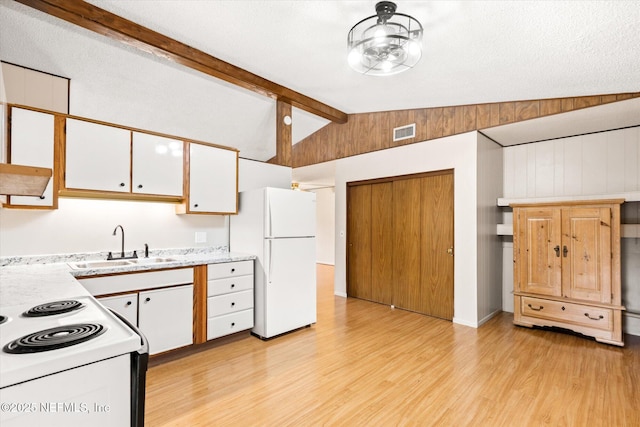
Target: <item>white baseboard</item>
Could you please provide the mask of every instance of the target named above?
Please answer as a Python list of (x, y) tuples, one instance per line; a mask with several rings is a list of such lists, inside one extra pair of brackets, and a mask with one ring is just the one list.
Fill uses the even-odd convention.
[(636, 336), (640, 336), (640, 314), (623, 312), (623, 331), (627, 334)]
[(503, 311), (500, 309), (499, 309), (495, 311), (486, 316), (478, 322), (478, 326), (480, 326), (485, 323), (489, 320), (497, 315)]
[(452, 320), (453, 323), (457, 324), (474, 328), (478, 328), (478, 324), (473, 322), (470, 322), (466, 320), (454, 317)]
[(334, 295), (342, 297), (347, 298), (347, 294), (343, 292), (334, 292)]

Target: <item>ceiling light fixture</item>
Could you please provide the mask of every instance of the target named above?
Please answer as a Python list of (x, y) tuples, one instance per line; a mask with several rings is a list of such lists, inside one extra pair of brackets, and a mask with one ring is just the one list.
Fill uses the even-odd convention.
[(421, 58), (423, 27), (416, 19), (408, 15), (396, 12), (396, 4), (389, 1), (381, 1), (376, 4), (375, 8), (377, 14), (364, 19), (353, 26), (348, 35), (348, 63), (355, 70), (366, 75), (383, 76), (396, 74), (409, 69), (416, 65)]

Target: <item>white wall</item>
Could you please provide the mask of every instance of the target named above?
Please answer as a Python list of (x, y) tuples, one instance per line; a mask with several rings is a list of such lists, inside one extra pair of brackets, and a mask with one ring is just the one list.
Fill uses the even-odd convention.
[[(112, 233), (116, 225), (121, 224), (125, 230), (125, 247), (127, 251), (143, 249), (145, 243), (149, 244), (150, 249), (182, 248), (202, 246), (229, 246), (228, 216), (208, 215), (176, 215), (174, 204), (150, 202), (60, 198), (58, 210), (29, 210), (0, 208), (0, 256), (32, 255), (120, 250), (120, 232), (115, 238)], [(245, 187), (269, 185), (290, 188), (291, 168), (240, 159), (239, 180)], [(207, 242), (195, 244), (195, 232), (206, 232)]]
[(454, 277), (454, 322), (475, 327), (479, 325), (477, 298), (477, 223), (477, 132), (467, 133), (336, 160), (335, 187), (336, 236), (335, 253), (335, 294), (346, 297), (346, 182), (447, 169), (454, 169), (454, 240), (455, 248)]
[[(176, 215), (174, 204), (142, 202), (74, 199), (60, 198), (58, 210), (47, 211), (40, 210), (0, 209), (0, 256), (30, 255), (120, 250), (120, 232), (114, 237), (112, 233), (116, 225), (121, 224), (125, 231), (125, 247), (127, 251), (143, 249), (144, 243), (148, 243), (151, 250), (163, 248), (180, 248), (200, 246), (228, 246), (228, 229), (226, 216), (201, 215)], [(206, 232), (207, 242), (202, 244), (195, 244), (195, 232)]]
[[(640, 191), (640, 127), (625, 129), (504, 148), (504, 197), (514, 198), (553, 197), (558, 196), (570, 199), (574, 196), (605, 195)], [(638, 313), (637, 317), (625, 314), (624, 331), (640, 336), (640, 245), (636, 239), (622, 238), (621, 242), (622, 284), (623, 303), (629, 311)], [(510, 297), (503, 300), (503, 311), (513, 311), (513, 268), (505, 264), (503, 268), (503, 295)], [(622, 206), (622, 222), (639, 223), (640, 202), (633, 202)], [(507, 237), (503, 245), (503, 261), (513, 260), (513, 244)], [(512, 223), (512, 216), (508, 213), (504, 215), (505, 223)]]
[(278, 165), (240, 158), (239, 161), (239, 173), (238, 190), (239, 192), (266, 187), (273, 187), (290, 189), (292, 181), (292, 168)]
[(503, 186), (503, 148), (483, 135), (478, 133), (478, 182), (477, 186), (478, 250), (477, 266), (478, 270), (478, 316), (480, 325), (502, 310), (502, 301), (502, 239), (496, 235), (496, 224), (501, 221), (501, 211), (496, 204), (497, 198), (501, 196), (501, 190)]
[(317, 223), (316, 244), (316, 259), (318, 263), (333, 265), (335, 264), (335, 191), (332, 186), (331, 188), (327, 188), (312, 190), (316, 195), (316, 219)]

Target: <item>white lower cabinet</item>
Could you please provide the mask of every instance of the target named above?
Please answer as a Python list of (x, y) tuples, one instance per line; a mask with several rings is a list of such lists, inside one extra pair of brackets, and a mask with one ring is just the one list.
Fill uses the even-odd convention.
[(192, 344), (193, 340), (193, 284), (174, 288), (162, 289), (139, 292), (138, 326), (149, 342), (150, 354), (157, 353)]
[(254, 303), (253, 260), (208, 265), (207, 302), (207, 339), (209, 340), (252, 328), (254, 324), (253, 309)]
[[(106, 307), (115, 311), (141, 330), (149, 342), (150, 355), (193, 344), (193, 268), (180, 269), (87, 278), (80, 278), (79, 282)], [(115, 293), (123, 293), (115, 296), (101, 296)]]
[(117, 296), (99, 298), (99, 302), (106, 307), (116, 312), (122, 316), (133, 325), (138, 325), (138, 296), (137, 292), (132, 294), (129, 294)]
[(193, 285), (180, 286), (133, 293), (119, 296), (99, 298), (98, 300), (106, 307), (114, 310), (140, 329), (149, 342), (150, 355), (193, 344)]

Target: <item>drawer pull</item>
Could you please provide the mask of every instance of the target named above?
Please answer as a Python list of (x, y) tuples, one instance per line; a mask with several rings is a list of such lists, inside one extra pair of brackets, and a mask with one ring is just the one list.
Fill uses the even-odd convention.
[(596, 317), (592, 317), (588, 314), (590, 313), (584, 313), (585, 316), (592, 320), (597, 320), (595, 321), (603, 319), (604, 317), (603, 315), (599, 315), (596, 319)]
[(235, 272), (235, 268), (232, 268), (231, 271), (231, 273), (234, 273)]
[(232, 290), (235, 286), (235, 284), (231, 284), (230, 288), (231, 286)]
[(234, 327), (235, 326), (235, 322), (232, 322), (231, 325), (231, 327)]
[(544, 308), (543, 306), (539, 306), (538, 308), (533, 307), (531, 304), (528, 304), (528, 307), (533, 310), (536, 311), (540, 311)]
[(235, 302), (231, 302), (231, 307), (234, 307), (235, 306)]
[(127, 301), (126, 304), (126, 306), (131, 306), (132, 304), (132, 302), (131, 301)]

